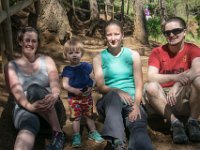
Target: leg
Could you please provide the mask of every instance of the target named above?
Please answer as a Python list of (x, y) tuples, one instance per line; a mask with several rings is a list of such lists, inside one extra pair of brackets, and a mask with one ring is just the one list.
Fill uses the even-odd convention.
[(88, 117), (86, 117), (87, 124), (89, 128), (90, 131), (95, 131), (96, 129), (94, 120)]
[(15, 150), (31, 150), (33, 147), (35, 141), (35, 137), (38, 132), (39, 132), (40, 124), (39, 117), (34, 114), (29, 112), (24, 109), (21, 108), (17, 106), (16, 107), (14, 111), (14, 117), (13, 115), (14, 120), (14, 124), (15, 128), (19, 130), (19, 132), (16, 139), (14, 147)]
[[(170, 123), (171, 121), (173, 138), (174, 143), (186, 143), (188, 140), (188, 138), (186, 134), (184, 129), (184, 125), (178, 120), (174, 114), (173, 115), (172, 108), (167, 104), (166, 97), (166, 96), (162, 88), (158, 83), (154, 82), (151, 82), (147, 84), (146, 83), (145, 88), (147, 96), (148, 99), (151, 106), (156, 110), (163, 116), (167, 118)], [(180, 99), (179, 100), (180, 102)]]
[(93, 118), (93, 100), (91, 96), (91, 95), (87, 97), (83, 97), (82, 100), (82, 102), (80, 104), (82, 110), (82, 114), (85, 116), (88, 127), (90, 131), (88, 137), (91, 140), (95, 141), (96, 143), (100, 143), (104, 141), (104, 140), (101, 136), (96, 129), (95, 122)]
[(128, 119), (128, 117), (126, 117), (126, 125), (128, 128), (130, 133), (128, 145), (128, 150), (153, 150), (153, 147), (149, 136), (147, 132), (147, 123), (146, 114), (143, 109), (144, 108), (140, 107), (141, 113), (141, 119), (139, 119), (133, 122), (130, 122)]
[(19, 131), (15, 142), (14, 149), (15, 150), (29, 150), (33, 149), (34, 144), (35, 140), (35, 135), (31, 132), (27, 130), (23, 130), (25, 129)]
[(191, 113), (187, 123), (186, 125), (186, 129), (188, 133), (189, 137), (190, 140), (196, 142), (200, 142), (200, 132), (199, 121), (198, 121), (200, 113), (199, 109), (200, 105), (200, 95), (198, 94), (200, 91), (200, 77), (196, 77), (193, 81), (191, 85), (192, 89), (191, 94), (189, 99), (190, 109)]
[[(51, 127), (53, 131), (51, 144), (48, 145), (46, 149), (48, 150), (53, 149), (62, 149), (64, 147), (65, 139), (65, 134), (63, 133), (59, 123), (57, 114), (56, 113), (55, 107), (52, 108), (52, 109), (47, 112), (43, 112), (39, 113), (38, 114), (42, 117), (48, 122)], [(30, 102), (33, 102), (37, 100), (43, 99), (49, 92), (43, 87), (39, 85), (35, 84), (34, 84), (29, 87), (28, 86), (27, 93), (27, 97)]]
[(75, 120), (72, 122), (73, 130), (74, 133), (80, 133), (80, 119), (76, 120)]
[(123, 104), (120, 97), (119, 96), (116, 92), (110, 92), (104, 96), (101, 100), (97, 102), (97, 109), (100, 115), (104, 116), (105, 120), (104, 121), (104, 125), (102, 133), (102, 136), (106, 138), (106, 137), (110, 137), (120, 139), (120, 141), (124, 141), (126, 140), (125, 136), (123, 119), (122, 116), (122, 112)]
[(76, 148), (81, 147), (81, 143), (82, 143), (81, 139), (80, 128), (81, 110), (80, 103), (81, 100), (80, 100), (75, 97), (71, 97), (70, 99), (69, 97), (69, 102), (70, 116), (70, 120), (72, 120), (73, 133), (72, 140), (72, 147)]
[(75, 119), (72, 124), (73, 128), (73, 133), (74, 131), (72, 138), (72, 147), (76, 148), (81, 147), (81, 143), (82, 143), (81, 139), (80, 128), (80, 117), (76, 119)]
[(51, 126), (52, 130), (58, 132), (62, 132), (62, 130), (59, 123), (57, 113), (56, 115), (56, 111), (55, 108), (53, 108), (47, 112), (39, 113), (39, 115), (43, 117), (49, 124)]
[(189, 101), (191, 112), (190, 116), (195, 119), (198, 119), (200, 115), (200, 109), (199, 111), (200, 105), (200, 93), (199, 95), (200, 91), (200, 77), (196, 77), (198, 78), (195, 78), (195, 81), (194, 79), (191, 85), (192, 89), (191, 95), (189, 99)]
[[(49, 92), (43, 87), (39, 85), (35, 84), (32, 85), (27, 88), (27, 99), (32, 103), (36, 101), (37, 100), (43, 99)], [(38, 114), (43, 117), (49, 124), (51, 127), (53, 131), (62, 132), (62, 130), (59, 123), (55, 108), (53, 108), (47, 112), (43, 112)]]
[(86, 117), (87, 124), (89, 128), (90, 132), (89, 131), (88, 139), (95, 141), (97, 143), (102, 143), (104, 140), (96, 129), (95, 122), (94, 120), (88, 117)]
[(158, 83), (154, 82), (149, 82), (151, 83), (147, 83), (145, 86), (146, 93), (149, 101), (149, 104), (157, 111), (163, 116), (165, 116), (168, 120), (168, 121), (172, 122), (176, 120), (177, 119), (173, 113), (172, 112), (171, 107), (167, 104), (166, 100), (166, 96), (162, 88)]
[(91, 95), (90, 95), (86, 97), (84, 97), (82, 98), (82, 102), (80, 104), (82, 112), (82, 115), (84, 115), (86, 119), (86, 121), (90, 131), (94, 131), (96, 130), (95, 123), (93, 119), (93, 100)]

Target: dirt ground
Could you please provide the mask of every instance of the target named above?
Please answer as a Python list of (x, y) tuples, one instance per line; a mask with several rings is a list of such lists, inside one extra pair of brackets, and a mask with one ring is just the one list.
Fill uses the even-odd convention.
[[(150, 117), (148, 131), (152, 140), (154, 147), (155, 150), (200, 150), (200, 143), (195, 143), (189, 142), (188, 144), (182, 145), (173, 144), (170, 134), (169, 127), (169, 125), (160, 118), (156, 117)], [(147, 67), (148, 55), (150, 51), (151, 48), (150, 48), (146, 46), (137, 45), (133, 44), (134, 42), (129, 39), (125, 40), (125, 45), (128, 47), (139, 50), (142, 56), (142, 63), (143, 77), (145, 82), (146, 80), (146, 75)], [(86, 128), (84, 128), (82, 135), (82, 139), (83, 143), (81, 148), (78, 148), (78, 150), (103, 150), (106, 145), (106, 141), (100, 144), (94, 143), (94, 142), (87, 139), (87, 133), (88, 133)], [(1, 70), (0, 79), (0, 115), (1, 115), (3, 111), (7, 101), (8, 93), (6, 90), (5, 82)], [(0, 139), (0, 150), (11, 150), (12, 148), (11, 149), (5, 148), (9, 146), (7, 145), (13, 144), (13, 139), (15, 138), (10, 139), (5, 137), (9, 137), (10, 134), (7, 126), (3, 125), (5, 126), (0, 125), (0, 134), (6, 131), (4, 138), (5, 139)], [(67, 142), (65, 146), (64, 150), (74, 150), (71, 146), (72, 129), (72, 125), (70, 121), (68, 119), (63, 129), (67, 136)], [(98, 47), (98, 48), (93, 46), (87, 45), (85, 54), (82, 60), (85, 61), (91, 62), (92, 58), (104, 47)], [(63, 67), (63, 66), (67, 64), (64, 60), (59, 57), (61, 57), (60, 53), (59, 55), (54, 57), (56, 63), (58, 67), (60, 73)], [(67, 110), (68, 106), (67, 105), (64, 91), (62, 91), (62, 99)], [(102, 123), (96, 121), (97, 128), (100, 132), (102, 128)], [(54, 45), (49, 45), (49, 48), (47, 45), (47, 49), (51, 49), (54, 50), (58, 48)], [(94, 94), (94, 99), (97, 100), (99, 95), (95, 93)], [(34, 148), (37, 150), (43, 149), (45, 148), (41, 148), (42, 146), (40, 148)], [(45, 143), (49, 143), (47, 139)], [(45, 53), (50, 54), (50, 51)], [(1, 125), (3, 123), (1, 122), (0, 122)], [(143, 51), (146, 50), (145, 52)], [(52, 54), (51, 55), (53, 58)]]

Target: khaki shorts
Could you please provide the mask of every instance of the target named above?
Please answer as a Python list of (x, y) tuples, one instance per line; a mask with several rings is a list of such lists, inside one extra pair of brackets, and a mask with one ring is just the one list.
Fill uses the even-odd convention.
[[(189, 86), (185, 86), (181, 87), (177, 95), (177, 101), (176, 105), (172, 106), (171, 105), (172, 111), (175, 115), (187, 116), (190, 115), (189, 100), (191, 92), (191, 86), (187, 85)], [(150, 115), (153, 114), (158, 114), (158, 112), (156, 112), (150, 104), (149, 102), (149, 98), (147, 93), (146, 90), (147, 83), (145, 83), (143, 93), (143, 97), (142, 102), (146, 109), (148, 114)], [(164, 92), (166, 96), (168, 92), (169, 92), (170, 88), (163, 88), (163, 92)]]

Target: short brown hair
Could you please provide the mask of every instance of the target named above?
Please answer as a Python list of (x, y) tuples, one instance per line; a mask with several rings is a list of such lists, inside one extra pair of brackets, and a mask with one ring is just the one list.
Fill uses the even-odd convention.
[(172, 17), (165, 21), (162, 25), (162, 30), (165, 31), (165, 28), (166, 24), (170, 23), (171, 22), (178, 22), (183, 29), (187, 29), (187, 27), (186, 23), (184, 19), (180, 17), (175, 16), (173, 17)]
[(106, 23), (104, 27), (104, 35), (106, 35), (106, 28), (111, 25), (117, 25), (120, 29), (123, 34), (123, 26), (121, 22), (117, 20), (110, 20), (107, 22)]
[(16, 42), (17, 40), (18, 44), (21, 42), (22, 42), (24, 35), (26, 32), (35, 32), (37, 35), (38, 39), (37, 39), (39, 44), (40, 40), (39, 37), (39, 33), (38, 32), (35, 28), (29, 26), (21, 28), (18, 32)]
[(81, 42), (78, 40), (74, 38), (73, 38), (69, 40), (64, 44), (64, 49), (63, 53), (64, 57), (67, 57), (67, 52), (70, 51), (81, 51), (83, 57), (84, 49), (82, 42)]

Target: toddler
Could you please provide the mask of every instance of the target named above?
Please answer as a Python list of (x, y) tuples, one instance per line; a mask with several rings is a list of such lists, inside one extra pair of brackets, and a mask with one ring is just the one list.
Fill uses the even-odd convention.
[(67, 41), (64, 46), (64, 56), (69, 60), (70, 64), (69, 66), (64, 67), (62, 74), (63, 79), (62, 81), (63, 87), (68, 93), (68, 97), (70, 109), (70, 118), (73, 122), (73, 130), (74, 132), (72, 140), (72, 147), (81, 147), (80, 123), (80, 119), (82, 115), (86, 118), (86, 121), (90, 131), (88, 137), (90, 140), (94, 140), (95, 142), (100, 143), (104, 141), (104, 140), (101, 136), (96, 129), (94, 120), (92, 119), (93, 113), (93, 102), (91, 94), (92, 89), (94, 81), (92, 75), (93, 77), (92, 65), (86, 62), (80, 62), (80, 60), (83, 55), (83, 47), (82, 43), (77, 40), (73, 39), (68, 41)]

